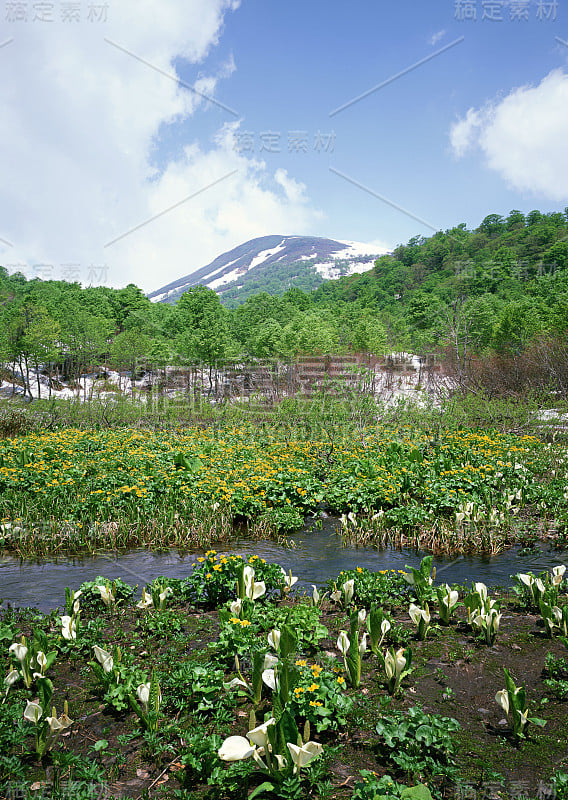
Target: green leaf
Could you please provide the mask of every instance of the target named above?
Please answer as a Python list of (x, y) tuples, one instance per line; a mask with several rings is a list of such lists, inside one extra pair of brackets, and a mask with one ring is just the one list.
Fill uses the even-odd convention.
[(101, 740), (97, 740), (93, 746), (93, 749), (98, 752), (102, 750), (106, 750), (108, 747), (108, 741), (104, 739), (99, 739)]
[(421, 575), (425, 578), (429, 578), (432, 570), (433, 556), (430, 555), (423, 558), (420, 564), (419, 568)]
[(432, 745), (433, 740), (432, 729), (429, 725), (422, 725), (417, 728), (415, 735), (417, 740), (422, 741), (428, 746)]
[(290, 654), (295, 653), (297, 646), (297, 636), (293, 628), (289, 624), (284, 624), (281, 629), (280, 650), (281, 658), (286, 659)]
[(38, 678), (36, 684), (39, 702), (44, 712), (47, 713), (50, 709), (51, 700), (53, 695), (53, 685), (50, 679), (44, 677), (42, 678)]
[(265, 792), (274, 792), (275, 786), (269, 782), (265, 782), (260, 785), (249, 795), (248, 800), (253, 800)]
[(264, 652), (254, 652), (252, 660), (252, 677), (253, 699), (254, 704), (256, 705), (261, 702), (263, 684), (262, 677), (265, 656)]
[(148, 705), (150, 710), (156, 713), (159, 711), (160, 699), (160, 688), (158, 679), (153, 669), (151, 677), (151, 682), (149, 696), (149, 701)]
[(414, 786), (405, 788), (400, 794), (401, 800), (432, 800), (432, 796), (427, 786), (423, 784), (418, 784)]
[[(286, 709), (283, 714), (279, 725), (284, 738), (285, 743), (288, 742), (294, 744), (298, 741), (299, 733), (298, 728), (295, 720), (291, 713)], [(288, 748), (284, 745), (285, 749), (283, 754), (289, 756)]]
[(128, 697), (129, 704), (140, 720), (144, 720), (145, 716), (140, 706), (135, 699), (130, 693)]
[(194, 457), (189, 459), (181, 452), (177, 453), (174, 459), (174, 464), (177, 469), (184, 469), (193, 473), (197, 472), (202, 466), (202, 461), (198, 457)]

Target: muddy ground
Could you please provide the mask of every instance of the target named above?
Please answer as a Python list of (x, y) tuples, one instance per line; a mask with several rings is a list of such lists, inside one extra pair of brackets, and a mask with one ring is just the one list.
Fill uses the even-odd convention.
[[(406, 637), (413, 650), (414, 672), (404, 681), (402, 691), (386, 709), (387, 696), (377, 658), (368, 651), (364, 656), (361, 687), (347, 691), (356, 700), (344, 729), (312, 736), (330, 749), (328, 798), (349, 798), (363, 768), (391, 775), (402, 782), (411, 782), (406, 774), (396, 773), (381, 747), (374, 727), (383, 713), (419, 705), (427, 712), (457, 719), (461, 728), (455, 735), (457, 780), (431, 779), (429, 785), (443, 797), (501, 796), (546, 797), (555, 769), (568, 771), (568, 743), (566, 732), (568, 701), (557, 700), (543, 684), (545, 655), (551, 651), (556, 657), (568, 657), (568, 651), (558, 639), (547, 639), (540, 617), (519, 608), (513, 595), (503, 594), (501, 629), (491, 648), (475, 637), (466, 622), (463, 608), (458, 610), (457, 621), (449, 627), (435, 626), (425, 642), (417, 642), (407, 612), (395, 612), (395, 618), (407, 630)], [(100, 701), (85, 653), (60, 657), (50, 673), (57, 697), (66, 697), (74, 724), (59, 740), (58, 749), (86, 757), (106, 770), (104, 785), (98, 791), (100, 797), (170, 797), (183, 786), (187, 797), (206, 797), (209, 789), (183, 766), (184, 745), (183, 732), (160, 746), (149, 744), (139, 731), (137, 718), (129, 709), (119, 714)], [(212, 656), (208, 644), (217, 641), (219, 629), (217, 611), (205, 612), (189, 607), (175, 609), (176, 626), (150, 634), (140, 621), (141, 613), (131, 609), (104, 619), (100, 643), (108, 649), (113, 645), (136, 648), (146, 669), (158, 663), (161, 671), (190, 657), (207, 664)], [(517, 684), (525, 684), (531, 715), (546, 719), (546, 727), (529, 726), (527, 739), (516, 742), (503, 711), (494, 700), (496, 692), (504, 688), (503, 666), (510, 671)], [(35, 756), (21, 752), (17, 755), (26, 769), (26, 781), (47, 796), (57, 796), (51, 786), (54, 779), (64, 783), (68, 774), (55, 770), (50, 755), (39, 766)], [(348, 628), (345, 612), (325, 608), (321, 620), (330, 633), (309, 656), (313, 663), (324, 653), (339, 655), (336, 645), (338, 630)], [(237, 702), (221, 731), (222, 736), (247, 733), (250, 706), (244, 698)], [(19, 629), (29, 635), (38, 621), (23, 617)], [(9, 798), (13, 783), (7, 780), (3, 795)], [(14, 623), (19, 617), (4, 611), (4, 618)], [(256, 719), (271, 708), (266, 700)], [(98, 751), (93, 746), (102, 740), (108, 744)]]

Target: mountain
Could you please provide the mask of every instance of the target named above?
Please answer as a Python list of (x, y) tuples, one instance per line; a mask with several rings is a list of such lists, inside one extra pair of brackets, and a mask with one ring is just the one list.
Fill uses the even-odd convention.
[(248, 296), (265, 290), (274, 295), (281, 295), (289, 289), (295, 287), (308, 291), (320, 285), (323, 281), (366, 271), (372, 269), (376, 258), (388, 251), (355, 242), (338, 241), (319, 237), (270, 235), (250, 240), (219, 256), (209, 264), (149, 294), (149, 299), (158, 302), (175, 303), (184, 292), (195, 285), (204, 285), (217, 291), (225, 305), (233, 307), (245, 301)]

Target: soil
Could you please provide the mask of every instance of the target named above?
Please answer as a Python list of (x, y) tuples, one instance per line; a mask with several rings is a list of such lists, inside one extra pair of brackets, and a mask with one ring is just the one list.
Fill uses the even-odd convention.
[[(516, 797), (520, 786), (526, 796), (535, 797), (549, 787), (555, 769), (568, 771), (568, 744), (566, 733), (568, 702), (557, 701), (543, 685), (545, 656), (549, 651), (558, 657), (568, 657), (568, 651), (558, 639), (547, 639), (540, 617), (519, 608), (513, 595), (499, 594), (503, 598), (501, 628), (492, 648), (474, 636), (459, 608), (456, 622), (447, 627), (435, 625), (425, 642), (416, 642), (406, 611), (394, 615), (408, 629), (415, 668), (387, 711), (420, 705), (425, 712), (455, 718), (462, 728), (455, 735), (459, 784), (439, 780), (436, 785), (442, 797), (466, 797), (462, 788), (468, 784), (473, 791), (496, 789), (498, 779), (503, 781), (500, 797)], [(54, 686), (54, 697), (67, 697), (74, 724), (59, 740), (58, 748), (99, 761), (107, 770), (108, 782), (100, 797), (168, 797), (185, 782), (179, 739), (175, 747), (160, 754), (148, 747), (141, 734), (126, 741), (117, 737), (135, 733), (139, 724), (133, 712), (115, 713), (103, 704), (94, 690), (94, 681), (84, 658), (59, 658), (50, 673)], [(311, 736), (334, 750), (329, 766), (332, 782), (330, 798), (349, 798), (363, 768), (391, 776), (403, 782), (413, 782), (386, 762), (375, 729), (386, 694), (377, 658), (368, 651), (364, 657), (361, 687), (347, 690), (356, 701), (345, 731)], [(218, 639), (218, 614), (188, 607), (175, 610), (182, 631), (144, 638), (143, 666), (150, 669), (157, 656), (165, 657), (175, 666), (189, 655), (205, 662), (211, 658), (206, 645)], [(495, 703), (495, 693), (504, 688), (503, 666), (509, 670), (517, 685), (525, 684), (530, 715), (547, 719), (544, 729), (529, 724), (527, 738), (516, 742), (502, 709)], [(139, 647), (140, 614), (131, 609), (109, 619), (101, 638), (101, 646)], [(319, 650), (339, 655), (336, 646), (338, 630), (348, 628), (345, 613), (326, 609), (320, 621), (329, 629), (329, 638), (320, 641)], [(36, 787), (49, 786), (54, 776), (49, 755), (40, 767), (32, 756), (23, 756), (29, 781), (36, 781)], [(243, 700), (234, 709), (229, 733), (243, 735), (247, 732), (249, 707)], [(207, 787), (198, 783), (187, 785), (194, 798), (207, 796)], [(92, 746), (103, 738), (109, 745), (97, 753)], [(24, 623), (22, 633), (31, 633)]]

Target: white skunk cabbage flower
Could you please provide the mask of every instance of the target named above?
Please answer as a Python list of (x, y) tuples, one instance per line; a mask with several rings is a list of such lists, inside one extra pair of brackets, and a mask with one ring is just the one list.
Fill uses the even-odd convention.
[(246, 735), (250, 742), (259, 747), (264, 748), (268, 747), (269, 742), (268, 735), (268, 728), (276, 723), (275, 718), (271, 718), (264, 723), (249, 731)]
[(23, 715), (25, 719), (36, 724), (43, 715), (43, 711), (39, 703), (37, 702), (28, 701), (25, 709)]
[(252, 745), (246, 738), (239, 736), (231, 736), (224, 741), (218, 752), (218, 757), (224, 761), (231, 762), (243, 760), (252, 756), (256, 748), (254, 744)]
[(271, 669), (278, 664), (279, 660), (277, 656), (267, 653), (265, 656), (263, 664), (263, 671), (266, 670)]
[(289, 749), (294, 765), (294, 772), (296, 772), (300, 769), (308, 764), (316, 757), (320, 755), (323, 750), (322, 744), (310, 741), (302, 746), (295, 745), (291, 743), (287, 743), (288, 751)]
[(150, 682), (139, 685), (136, 690), (138, 698), (143, 705), (147, 707), (149, 701), (150, 689), (151, 684)]
[(349, 605), (353, 597), (354, 593), (354, 578), (345, 582), (342, 587), (344, 595), (345, 605)]
[(13, 652), (17, 659), (20, 663), (24, 663), (28, 652), (28, 649), (26, 645), (16, 642), (9, 647), (9, 652)]
[(111, 589), (109, 587), (98, 585), (95, 587), (99, 590), (101, 598), (107, 607), (111, 605), (114, 599)]
[(293, 576), (291, 570), (287, 573), (282, 567), (281, 571), (284, 577), (284, 581), (285, 591), (289, 591), (294, 584), (297, 583), (298, 579), (296, 576)]
[(61, 617), (62, 629), (61, 633), (64, 639), (69, 640), (76, 639), (77, 635), (76, 628), (76, 619), (73, 617), (68, 615), (64, 615)]
[(9, 688), (16, 683), (20, 676), (18, 670), (13, 670), (4, 678), (4, 684)]
[(262, 680), (272, 691), (276, 691), (276, 677), (274, 669), (265, 669), (262, 674)]
[(566, 570), (566, 565), (559, 565), (552, 568), (552, 584), (557, 587), (562, 582), (564, 574)]
[(99, 662), (102, 666), (105, 673), (112, 671), (114, 663), (112, 655), (103, 649), (96, 645), (92, 647), (95, 652), (95, 656)]
[(337, 647), (340, 652), (345, 656), (349, 649), (350, 645), (350, 641), (346, 632), (344, 631), (340, 631), (337, 641)]
[(503, 688), (503, 690), (497, 692), (495, 696), (496, 701), (503, 709), (508, 716), (509, 712), (509, 698), (507, 690)]

